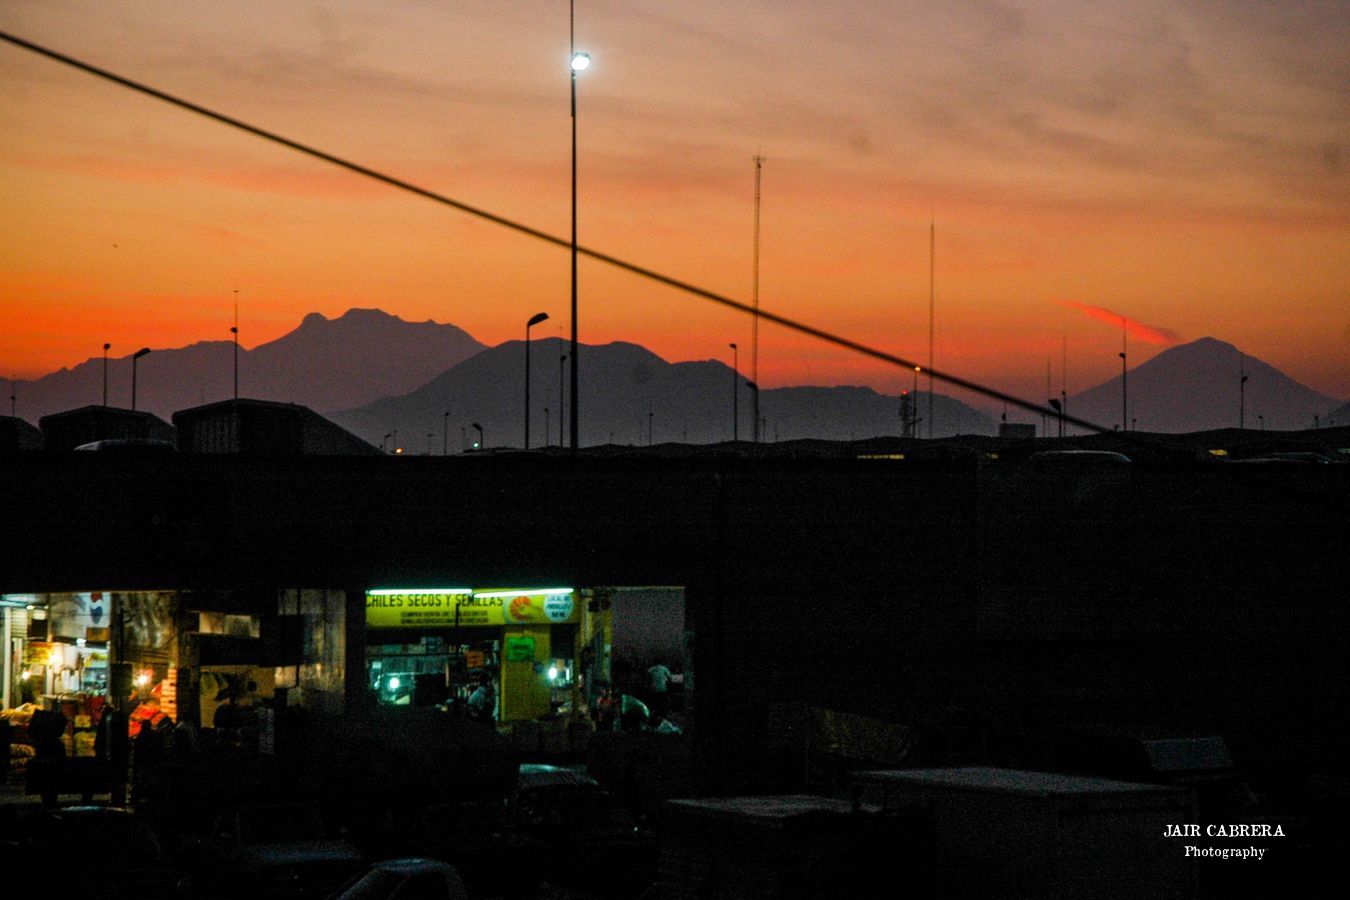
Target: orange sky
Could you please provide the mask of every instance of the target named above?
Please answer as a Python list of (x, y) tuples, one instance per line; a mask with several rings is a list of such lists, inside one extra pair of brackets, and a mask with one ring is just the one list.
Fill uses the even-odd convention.
[[(1185, 341), (1211, 335), (1233, 343), (1321, 392), (1350, 399), (1350, 94), (1350, 3), (1004, 3), (578, 2), (577, 39), (596, 62), (580, 79), (579, 185), (581, 243), (748, 301), (751, 289), (753, 154), (764, 154), (760, 299), (764, 307), (910, 357), (927, 357), (929, 215), (937, 217), (937, 367), (1039, 399), (1050, 359), (1056, 386), (1067, 336), (1070, 393), (1117, 374), (1120, 330), (1100, 309)], [(228, 338), (234, 287), (240, 289), (242, 343), (252, 347), (294, 328), (306, 312), (376, 306), (408, 319), (453, 322), (488, 344), (519, 337), (530, 314), (550, 311), (547, 335), (567, 328), (567, 253), (299, 156), (2, 43), (0, 47), (0, 375), (27, 378), (111, 352)], [(0, 29), (562, 236), (569, 222), (566, 2), (377, 3), (306, 4), (56, 3), (0, 5)], [(581, 340), (641, 342), (669, 359), (730, 358), (729, 341), (750, 347), (750, 323), (742, 316), (583, 260), (581, 268)], [(864, 383), (895, 392), (913, 377), (763, 326), (759, 383)], [(1131, 365), (1164, 349), (1135, 332)]]

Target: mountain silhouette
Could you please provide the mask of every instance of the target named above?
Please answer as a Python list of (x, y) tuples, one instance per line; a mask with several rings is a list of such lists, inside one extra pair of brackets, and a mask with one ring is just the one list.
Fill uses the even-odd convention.
[[(298, 328), (275, 340), (249, 350), (239, 349), (239, 397), (297, 403), (322, 412), (406, 393), (485, 347), (457, 326), (430, 322), (411, 323), (376, 309), (352, 309), (332, 321), (317, 313), (307, 315)], [(137, 407), (168, 420), (173, 412), (233, 396), (233, 344), (229, 341), (206, 341), (175, 349), (157, 349), (137, 362)], [(99, 357), (18, 386), (18, 413), (34, 424), (44, 415), (102, 402), (103, 358)], [(108, 358), (108, 405), (130, 408), (132, 367), (130, 355)]]
[[(731, 368), (718, 361), (669, 362), (637, 344), (581, 345), (580, 444), (714, 443), (733, 439), (733, 376)], [(386, 399), (331, 415), (334, 420), (374, 444), (399, 445), (412, 454), (455, 452), (479, 437), (474, 422), (481, 426), (487, 447), (524, 447), (524, 341), (510, 341), (485, 351), (452, 368), (406, 396)], [(899, 399), (862, 387), (791, 387), (763, 390), (760, 405), (765, 440), (809, 438), (844, 439), (900, 434)], [(564, 339), (545, 338), (531, 343), (531, 448), (571, 441), (559, 432), (559, 392), (570, 390), (570, 371), (560, 367), (560, 357), (571, 349)], [(997, 427), (989, 417), (950, 397), (934, 397), (936, 436), (957, 433), (993, 434)], [(743, 377), (740, 383), (738, 436), (745, 442), (753, 436), (753, 396)], [(922, 395), (919, 410), (926, 410), (926, 395)]]
[[(1170, 348), (1127, 373), (1128, 404), (1132, 430), (1175, 433), (1237, 427), (1245, 405), (1245, 427), (1250, 429), (1295, 430), (1313, 428), (1315, 414), (1322, 423), (1341, 402), (1305, 387), (1273, 367), (1223, 341), (1208, 337)], [(1120, 376), (1069, 398), (1068, 414), (1108, 427), (1121, 423), (1122, 393)], [(1241, 373), (1247, 375), (1244, 404), (1239, 385)]]

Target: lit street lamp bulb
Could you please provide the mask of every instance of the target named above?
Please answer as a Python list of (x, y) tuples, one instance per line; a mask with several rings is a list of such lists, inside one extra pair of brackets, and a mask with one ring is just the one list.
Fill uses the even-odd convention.
[(591, 59), (588, 53), (573, 53), (571, 61), (571, 69), (578, 72), (583, 71), (589, 67)]

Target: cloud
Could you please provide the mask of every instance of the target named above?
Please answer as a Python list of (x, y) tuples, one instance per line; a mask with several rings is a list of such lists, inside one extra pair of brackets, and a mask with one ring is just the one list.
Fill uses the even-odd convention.
[(1089, 317), (1115, 325), (1124, 322), (1127, 334), (1136, 340), (1151, 344), (1172, 345), (1181, 342), (1181, 337), (1174, 331), (1141, 323), (1110, 309), (1068, 300), (1058, 300), (1058, 304), (1065, 307), (1079, 310)]

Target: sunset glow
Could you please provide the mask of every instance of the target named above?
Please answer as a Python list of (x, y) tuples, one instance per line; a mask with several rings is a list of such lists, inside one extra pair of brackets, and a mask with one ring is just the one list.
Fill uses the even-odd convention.
[[(1326, 394), (1350, 399), (1350, 178), (1347, 146), (1350, 4), (1009, 3), (1005, 4), (577, 2), (576, 41), (598, 60), (578, 81), (579, 242), (748, 303), (751, 283), (753, 161), (763, 154), (761, 305), (927, 365), (930, 222), (936, 220), (936, 367), (1006, 390), (1040, 397), (1049, 360), (1058, 381), (1066, 341), (1071, 392), (1118, 374), (1122, 317), (1127, 323), (1131, 367), (1177, 342), (1217, 336)], [(569, 264), (566, 251), (376, 184), (0, 42), (0, 176), (5, 210), (0, 256), (0, 375), (32, 378), (109, 353), (228, 339), (238, 288), (241, 343), (250, 348), (293, 330), (305, 314), (375, 306), (406, 319), (454, 323), (488, 345), (517, 338), (529, 314), (550, 312), (536, 338), (566, 334)], [(555, 235), (568, 234), (570, 141), (567, 4), (536, 3), (236, 5), (154, 2), (5, 4), (0, 29)], [(722, 358), (729, 341), (751, 346), (747, 317), (583, 259), (580, 268), (580, 340), (639, 342), (670, 360)], [(862, 383), (896, 393), (914, 377), (766, 325), (760, 330), (760, 385)]]

